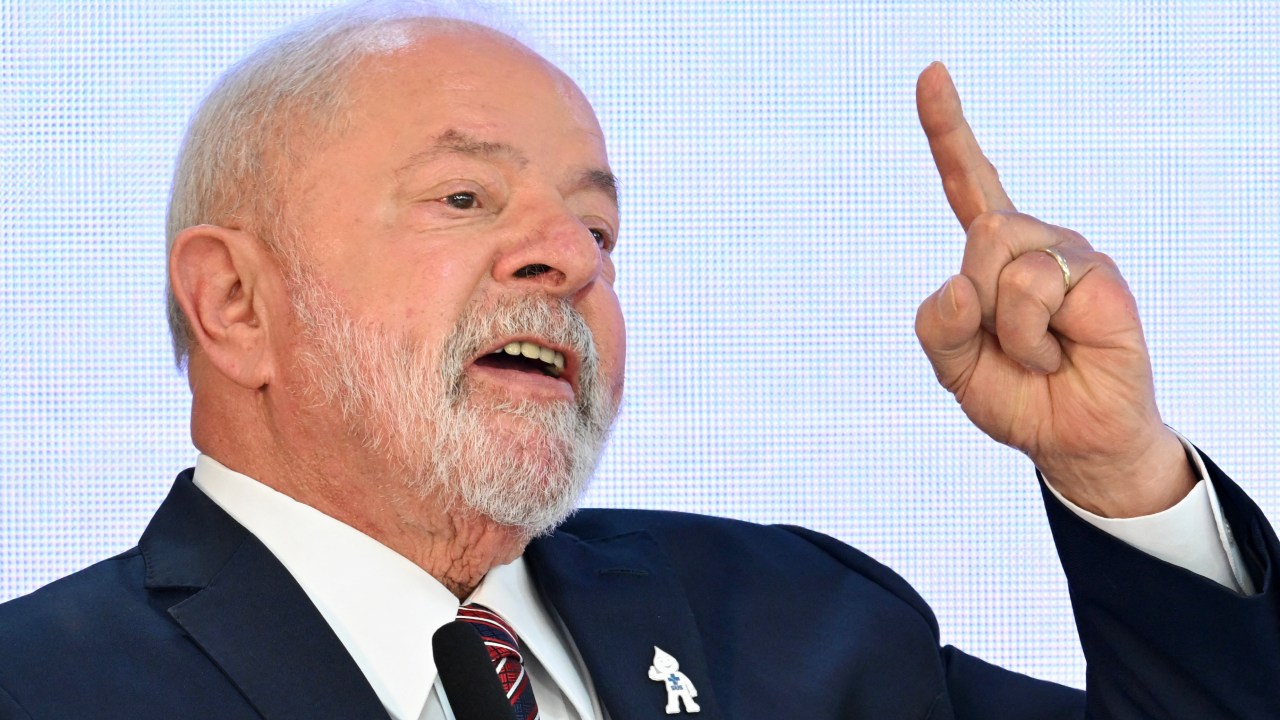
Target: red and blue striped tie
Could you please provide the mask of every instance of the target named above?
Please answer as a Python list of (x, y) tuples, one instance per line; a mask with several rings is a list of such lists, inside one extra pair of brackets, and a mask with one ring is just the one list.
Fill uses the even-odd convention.
[(470, 624), (477, 630), (484, 642), (517, 720), (535, 720), (538, 716), (538, 709), (515, 634), (501, 617), (488, 608), (478, 604), (471, 603), (459, 607), (457, 618)]

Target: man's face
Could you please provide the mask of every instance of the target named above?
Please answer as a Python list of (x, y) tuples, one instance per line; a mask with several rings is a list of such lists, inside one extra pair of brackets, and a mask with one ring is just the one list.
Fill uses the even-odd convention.
[(297, 265), (291, 283), (294, 325), (284, 336), (284, 356), (296, 358), (290, 384), (301, 399), (421, 492), (438, 501), (458, 501), (500, 522), (540, 531), (569, 511), (591, 472), (621, 394), (625, 336), (609, 257), (619, 220), (603, 138), (590, 106), (567, 78), (528, 51), (480, 30), (430, 35), (387, 55), (364, 60), (353, 75), (349, 123), (289, 177), (286, 211), (297, 245)]

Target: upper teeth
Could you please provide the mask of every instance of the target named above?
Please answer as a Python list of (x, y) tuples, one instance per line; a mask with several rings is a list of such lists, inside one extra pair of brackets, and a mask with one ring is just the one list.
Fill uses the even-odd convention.
[(532, 342), (525, 341), (523, 342), (510, 342), (500, 350), (494, 352), (504, 352), (508, 355), (515, 356), (522, 356), (526, 358), (539, 360), (553, 368), (552, 373), (558, 377), (565, 369), (565, 358), (563, 354), (552, 349), (544, 347)]

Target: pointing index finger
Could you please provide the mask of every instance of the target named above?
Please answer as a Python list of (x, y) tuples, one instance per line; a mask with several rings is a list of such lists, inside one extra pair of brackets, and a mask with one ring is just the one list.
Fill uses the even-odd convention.
[(917, 110), (949, 203), (960, 224), (967, 231), (974, 218), (986, 212), (1016, 210), (1001, 185), (996, 169), (982, 152), (970, 127), (964, 117), (959, 96), (943, 63), (933, 62), (919, 76), (916, 90)]

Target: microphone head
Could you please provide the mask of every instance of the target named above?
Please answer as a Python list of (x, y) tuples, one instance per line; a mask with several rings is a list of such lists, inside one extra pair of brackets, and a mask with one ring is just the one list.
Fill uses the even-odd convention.
[(455, 620), (437, 629), (432, 638), (433, 655), (450, 706), (457, 720), (515, 720), (515, 716), (483, 641), (476, 629), (470, 624), (461, 620)]

